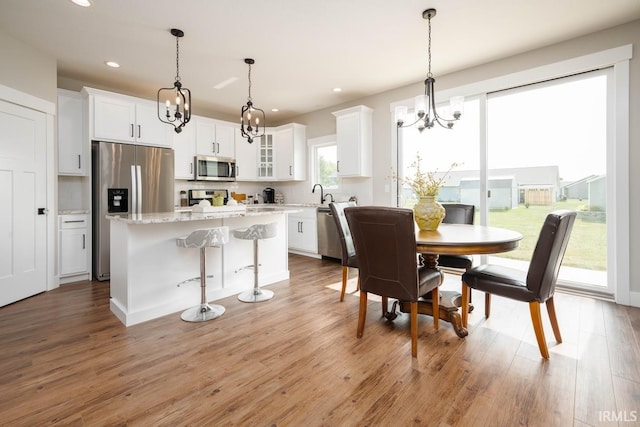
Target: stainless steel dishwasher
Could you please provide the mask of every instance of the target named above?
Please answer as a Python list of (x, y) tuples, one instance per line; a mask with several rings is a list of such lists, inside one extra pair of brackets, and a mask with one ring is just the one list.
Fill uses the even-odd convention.
[(338, 259), (342, 259), (340, 240), (336, 224), (329, 207), (319, 207), (317, 210), (317, 222), (318, 244), (318, 251), (320, 255), (327, 257)]

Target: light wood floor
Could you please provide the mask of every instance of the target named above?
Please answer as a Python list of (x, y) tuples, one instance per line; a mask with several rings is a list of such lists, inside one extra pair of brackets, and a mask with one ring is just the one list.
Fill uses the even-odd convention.
[[(223, 426), (449, 426), (548, 426), (637, 425), (640, 414), (640, 310), (588, 298), (556, 293), (556, 306), (564, 342), (556, 346), (548, 322), (545, 326), (552, 358), (547, 362), (540, 357), (530, 322), (528, 305), (494, 297), (491, 319), (483, 320), (482, 297), (473, 298), (477, 306), (470, 318), (470, 336), (460, 340), (446, 321), (434, 332), (431, 317), (421, 316), (417, 360), (411, 357), (407, 313), (390, 323), (380, 317), (380, 303), (370, 302), (363, 339), (355, 338), (359, 297), (353, 293), (339, 304), (338, 293), (326, 286), (340, 281), (339, 263), (291, 255), (290, 262), (291, 279), (269, 287), (277, 294), (273, 300), (257, 304), (243, 304), (233, 297), (220, 301), (228, 310), (221, 318), (200, 325), (180, 321), (179, 313), (127, 328), (110, 313), (108, 282), (73, 283), (0, 309), (0, 424), (14, 426), (66, 425)], [(444, 286), (459, 287), (459, 278), (452, 275)]]

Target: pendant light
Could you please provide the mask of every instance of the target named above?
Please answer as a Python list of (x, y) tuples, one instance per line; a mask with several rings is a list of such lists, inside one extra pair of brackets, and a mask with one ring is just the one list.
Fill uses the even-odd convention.
[(264, 111), (253, 106), (251, 94), (251, 65), (255, 63), (254, 59), (249, 58), (245, 58), (244, 61), (248, 66), (248, 94), (247, 103), (241, 107), (241, 128), (240, 128), (242, 137), (247, 138), (248, 143), (252, 143), (254, 138), (257, 137), (263, 136), (265, 132), (265, 115)]
[(411, 124), (404, 124), (408, 110), (406, 106), (398, 106), (395, 110), (395, 117), (398, 128), (417, 125), (418, 130), (422, 132), (425, 128), (429, 129), (433, 127), (435, 123), (447, 129), (451, 129), (456, 121), (460, 119), (464, 103), (464, 97), (458, 96), (450, 98), (450, 107), (453, 117), (449, 118), (444, 118), (436, 112), (435, 103), (435, 91), (434, 86), (435, 80), (431, 71), (431, 20), (436, 14), (436, 9), (431, 8), (426, 10), (422, 13), (423, 18), (428, 20), (428, 70), (427, 77), (425, 81), (425, 90), (423, 95), (419, 95), (415, 97), (415, 117), (409, 120), (415, 119)]
[(184, 31), (177, 29), (170, 29), (171, 34), (176, 37), (176, 72), (175, 81), (172, 88), (162, 88), (158, 90), (157, 97), (157, 103), (158, 117), (161, 122), (169, 124), (173, 126), (176, 133), (180, 133), (182, 129), (191, 119), (191, 94), (190, 90), (182, 86), (179, 74), (179, 39), (184, 36)]

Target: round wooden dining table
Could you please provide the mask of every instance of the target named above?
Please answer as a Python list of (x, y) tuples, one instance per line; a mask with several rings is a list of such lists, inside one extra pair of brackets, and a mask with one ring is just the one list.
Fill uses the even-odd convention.
[[(492, 254), (510, 251), (517, 248), (523, 236), (519, 232), (507, 229), (480, 225), (454, 224), (447, 224), (443, 223), (434, 231), (419, 230), (416, 225), (416, 246), (417, 252), (422, 254), (426, 266), (437, 269), (437, 263), (438, 255), (471, 255)], [(454, 291), (440, 291), (440, 313), (439, 318), (452, 324), (457, 335), (462, 338), (468, 335), (468, 331), (463, 327), (458, 309), (461, 303), (461, 293)], [(419, 313), (432, 315), (432, 306), (430, 298), (422, 298), (419, 304)], [(400, 307), (401, 311), (405, 312), (405, 308), (401, 302)]]

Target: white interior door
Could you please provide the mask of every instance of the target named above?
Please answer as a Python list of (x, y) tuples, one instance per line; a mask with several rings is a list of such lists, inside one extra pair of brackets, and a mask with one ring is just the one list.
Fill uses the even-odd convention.
[(47, 221), (45, 214), (38, 215), (38, 208), (46, 208), (46, 117), (44, 113), (0, 101), (0, 151), (0, 196), (4, 206), (0, 210), (0, 307), (46, 290), (46, 277)]

